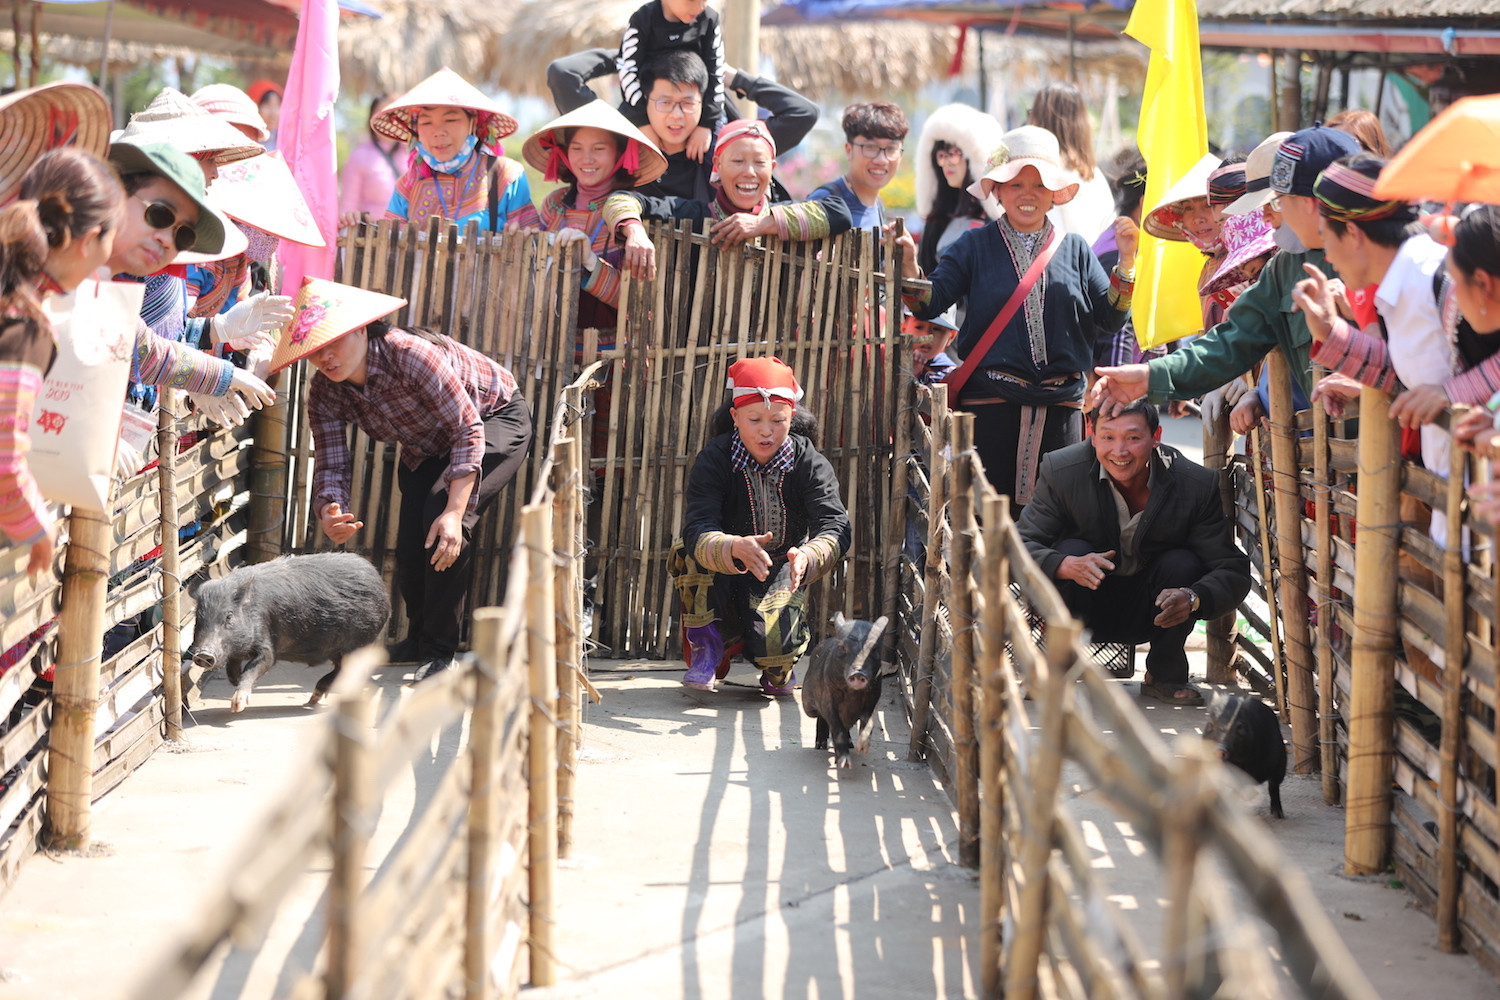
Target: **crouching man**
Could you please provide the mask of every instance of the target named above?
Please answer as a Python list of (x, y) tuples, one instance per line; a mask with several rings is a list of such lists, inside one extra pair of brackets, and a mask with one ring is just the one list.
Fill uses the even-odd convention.
[(1055, 583), (1068, 607), (1091, 631), (1094, 642), (1150, 643), (1142, 695), (1173, 705), (1201, 705), (1203, 696), (1189, 684), (1185, 643), (1196, 619), (1208, 619), (1235, 609), (1251, 587), (1248, 557), (1237, 548), (1220, 504), (1216, 475), (1162, 442), (1156, 406), (1139, 399), (1123, 407), (1116, 416), (1096, 421), (1092, 439), (1051, 453), (1044, 458), (1034, 497), (1017, 525), (1032, 557)]

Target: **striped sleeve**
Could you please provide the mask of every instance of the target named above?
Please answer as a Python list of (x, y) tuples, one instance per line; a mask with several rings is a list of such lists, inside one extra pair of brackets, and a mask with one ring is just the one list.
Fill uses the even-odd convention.
[(710, 530), (702, 533), (698, 538), (694, 547), (693, 558), (699, 565), (716, 573), (737, 574), (744, 572), (744, 568), (735, 561), (732, 553), (734, 541), (739, 537), (720, 530)]
[(1494, 354), (1478, 365), (1456, 374), (1444, 382), (1443, 386), (1451, 402), (1455, 404), (1476, 405), (1486, 405), (1491, 397), (1500, 389), (1500, 354)]
[(142, 322), (137, 327), (132, 381), (195, 393), (222, 396), (229, 391), (233, 367), (229, 362), (217, 359), (205, 353), (156, 334)]
[(1397, 387), (1397, 376), (1390, 362), (1387, 347), (1383, 340), (1357, 330), (1347, 320), (1335, 319), (1328, 337), (1322, 343), (1314, 342), (1310, 354), (1311, 358), (1331, 371), (1345, 375), (1365, 385), (1392, 393)]
[(33, 545), (47, 535), (45, 503), (28, 466), (27, 457), (30, 451), (30, 418), (42, 381), (41, 373), (29, 364), (0, 364), (0, 528), (16, 545)]
[(796, 241), (804, 241), (823, 238), (831, 235), (832, 229), (826, 212), (819, 202), (799, 202), (772, 206), (770, 210), (776, 222), (778, 235), (785, 239)]
[(638, 62), (642, 37), (642, 28), (638, 22), (643, 19), (648, 21), (652, 4), (647, 4), (632, 15), (622, 39), (617, 66), (617, 70), (621, 91), (626, 103), (638, 106), (644, 98), (640, 86)]
[(1109, 272), (1109, 289), (1105, 296), (1110, 307), (1122, 313), (1130, 311), (1133, 303), (1133, 293), (1135, 282), (1133, 274), (1127, 279), (1116, 266)]
[(583, 283), (582, 290), (607, 305), (618, 307), (621, 288), (621, 279), (619, 271), (612, 265), (599, 257), (593, 271)]

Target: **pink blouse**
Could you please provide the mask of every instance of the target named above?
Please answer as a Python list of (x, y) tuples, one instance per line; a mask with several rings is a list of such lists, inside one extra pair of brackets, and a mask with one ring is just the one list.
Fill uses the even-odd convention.
[(398, 145), (392, 152), (389, 159), (369, 138), (351, 151), (345, 163), (341, 179), (340, 212), (365, 212), (375, 219), (382, 219), (401, 170), (392, 167), (404, 168), (408, 151)]

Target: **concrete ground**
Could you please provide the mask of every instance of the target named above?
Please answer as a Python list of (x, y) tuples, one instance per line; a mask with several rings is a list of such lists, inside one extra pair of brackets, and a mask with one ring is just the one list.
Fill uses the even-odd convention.
[[(908, 734), (894, 687), (887, 687), (870, 751), (841, 773), (812, 744), (814, 729), (796, 699), (767, 700), (743, 663), (713, 695), (683, 689), (677, 663), (595, 661), (591, 668), (605, 703), (588, 708), (576, 791), (573, 856), (561, 863), (556, 885), (559, 985), (526, 993), (541, 1000), (588, 997), (717, 1000), (976, 997), (978, 890), (975, 874), (957, 865), (955, 813), (926, 766), (905, 761)], [(0, 904), (0, 1000), (116, 1000), (128, 996), (223, 879), (234, 853), (306, 754), (309, 725), (317, 716), (301, 707), (318, 673), (283, 663), (262, 681), (246, 714), (231, 716), (223, 677), (210, 679), (182, 752), (161, 751), (95, 807), (94, 837), (101, 850), (89, 858), (34, 856)], [(1269, 822), (1292, 867), (1299, 867), (1381, 995), (1389, 1000), (1500, 997), (1500, 987), (1470, 959), (1437, 952), (1435, 924), (1387, 880), (1342, 877), (1343, 812), (1323, 805), (1316, 778), (1290, 777), (1283, 790), (1287, 819)], [(322, 860), (298, 883), (259, 956), (248, 951), (217, 955), (189, 998), (276, 997), (311, 960), (320, 936)], [(1062, 786), (1096, 856), (1096, 872), (1148, 944), (1160, 937), (1160, 873), (1128, 826), (1115, 821), (1100, 793), (1070, 769)], [(412, 807), (456, 752), (461, 734), (451, 731), (414, 765), (385, 806), (375, 839), (389, 843), (405, 832)], [(1168, 741), (1201, 731), (1204, 710), (1140, 703)], [(375, 678), (385, 703), (403, 696), (404, 670), (389, 667)], [(1197, 423), (1167, 421), (1167, 440), (1192, 445)], [(1265, 817), (1265, 790), (1244, 792)]]

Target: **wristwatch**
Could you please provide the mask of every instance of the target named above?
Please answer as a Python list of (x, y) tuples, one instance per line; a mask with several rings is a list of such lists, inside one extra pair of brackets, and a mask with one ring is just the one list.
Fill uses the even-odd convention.
[(1190, 614), (1195, 614), (1199, 611), (1201, 604), (1201, 599), (1197, 593), (1190, 588), (1180, 588), (1189, 596), (1190, 606)]

